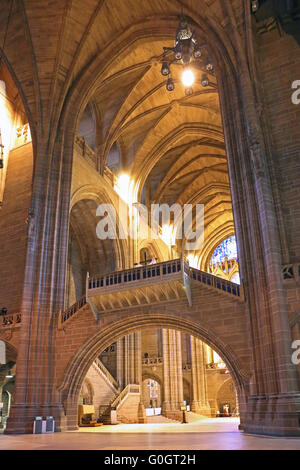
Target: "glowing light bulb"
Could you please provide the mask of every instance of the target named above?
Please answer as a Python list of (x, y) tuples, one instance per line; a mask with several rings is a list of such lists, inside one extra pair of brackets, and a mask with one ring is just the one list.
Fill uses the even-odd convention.
[(189, 88), (194, 84), (195, 78), (194, 73), (189, 69), (185, 69), (182, 75), (182, 82), (184, 86)]

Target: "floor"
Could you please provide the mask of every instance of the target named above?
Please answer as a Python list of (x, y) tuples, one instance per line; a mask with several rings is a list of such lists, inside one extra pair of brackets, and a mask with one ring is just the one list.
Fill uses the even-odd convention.
[(96, 428), (83, 428), (79, 431), (41, 435), (0, 435), (0, 450), (18, 450), (22, 449), (37, 450), (74, 450), (78, 449), (89, 450), (155, 450), (269, 450), (300, 450), (300, 439), (288, 438), (284, 439), (280, 438), (265, 437), (246, 435), (238, 431), (238, 418), (220, 418), (218, 419), (204, 419), (188, 424), (173, 423), (161, 424), (153, 424), (104, 426)]

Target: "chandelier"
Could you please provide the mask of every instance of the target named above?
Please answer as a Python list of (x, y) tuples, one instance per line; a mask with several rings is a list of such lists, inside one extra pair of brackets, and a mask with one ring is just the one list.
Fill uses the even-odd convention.
[[(198, 67), (203, 64), (203, 55), (202, 51), (207, 46), (199, 44), (195, 35), (195, 31), (192, 31), (183, 12), (183, 4), (181, 0), (181, 12), (179, 24), (177, 29), (174, 43), (174, 47), (164, 47), (162, 62), (161, 74), (168, 77), (166, 88), (169, 92), (175, 90), (175, 83), (171, 75), (171, 65), (175, 63), (183, 65), (182, 82), (185, 87), (185, 92), (187, 96), (193, 94), (192, 86), (195, 80), (195, 75), (190, 65), (193, 63), (198, 63)], [(213, 72), (214, 68), (210, 60), (207, 57), (206, 66), (206, 72)], [(209, 81), (205, 74), (202, 78), (202, 86), (209, 86)], [(168, 59), (168, 57), (172, 51), (172, 56)]]

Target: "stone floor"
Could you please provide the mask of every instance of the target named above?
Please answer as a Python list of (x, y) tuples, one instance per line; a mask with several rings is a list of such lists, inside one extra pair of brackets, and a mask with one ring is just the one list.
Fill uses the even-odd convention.
[(41, 435), (0, 435), (0, 450), (18, 450), (22, 449), (35, 450), (70, 450), (75, 449), (94, 450), (149, 450), (242, 450), (300, 450), (300, 439), (288, 438), (277, 438), (246, 435), (238, 431), (238, 419), (224, 418), (222, 419), (204, 419), (188, 424), (173, 423), (161, 424), (102, 426), (98, 428), (83, 428), (79, 431)]

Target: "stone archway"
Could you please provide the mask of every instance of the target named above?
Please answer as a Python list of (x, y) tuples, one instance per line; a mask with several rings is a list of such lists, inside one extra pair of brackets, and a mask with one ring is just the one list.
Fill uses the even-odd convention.
[(247, 394), (249, 379), (249, 375), (246, 370), (241, 359), (235, 355), (229, 345), (224, 343), (221, 337), (215, 333), (212, 329), (198, 322), (192, 322), (186, 319), (164, 314), (141, 314), (115, 322), (100, 330), (80, 346), (70, 360), (63, 374), (62, 381), (58, 385), (58, 389), (67, 420), (67, 430), (77, 429), (77, 405), (79, 393), (86, 374), (91, 364), (97, 355), (111, 344), (124, 336), (139, 330), (151, 327), (156, 328), (163, 328), (177, 330), (187, 333), (199, 338), (214, 349), (227, 364), (232, 376), (239, 398), (241, 417), (241, 429), (245, 410), (245, 402)]

